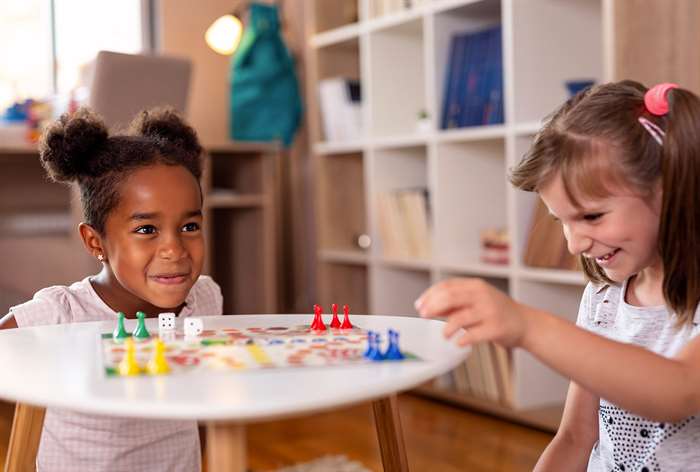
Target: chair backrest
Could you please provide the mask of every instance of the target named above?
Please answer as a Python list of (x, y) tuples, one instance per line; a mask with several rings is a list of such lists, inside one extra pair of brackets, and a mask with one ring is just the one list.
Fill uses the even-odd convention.
[(127, 125), (139, 110), (149, 107), (169, 105), (185, 115), (191, 74), (191, 62), (187, 59), (156, 55), (126, 54), (100, 50), (96, 58), (88, 105), (103, 117), (107, 125), (112, 129), (119, 129)]

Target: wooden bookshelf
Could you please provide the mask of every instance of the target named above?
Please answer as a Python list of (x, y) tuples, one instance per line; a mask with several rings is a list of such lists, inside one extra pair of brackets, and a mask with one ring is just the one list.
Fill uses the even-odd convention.
[[(317, 187), (317, 219), (320, 235), (317, 253), (320, 297), (323, 303), (357, 300), (368, 313), (414, 315), (413, 300), (434, 282), (457, 276), (480, 276), (517, 300), (575, 320), (586, 278), (578, 271), (527, 266), (524, 261), (538, 195), (514, 190), (504, 178), (528, 148), (543, 119), (568, 97), (565, 80), (590, 79), (600, 82), (632, 77), (646, 84), (677, 80), (696, 93), (700, 88), (697, 61), (692, 61), (693, 40), (697, 35), (691, 20), (699, 7), (691, 0), (673, 0), (662, 7), (649, 0), (618, 2), (611, 0), (422, 0), (405, 9), (378, 16), (378, 0), (345, 0), (334, 2), (306, 0), (306, 89), (309, 130)], [(496, 25), (502, 28), (505, 123), (501, 124), (442, 130), (440, 121), (451, 35)], [(444, 388), (423, 387), (421, 393), (553, 432), (558, 424), (569, 382), (523, 350), (509, 352), (512, 406)], [(432, 254), (427, 260), (385, 256), (378, 196), (383, 192), (417, 187), (428, 188), (431, 213)], [(351, 142), (329, 142), (324, 137), (318, 101), (318, 81), (336, 76), (361, 80), (363, 133)], [(509, 262), (503, 265), (484, 264), (480, 259), (480, 230), (495, 227), (506, 228), (510, 239)], [(344, 21), (335, 8), (339, 5), (357, 5), (358, 19)], [(416, 121), (419, 110), (426, 110), (433, 123), (429, 130), (417, 130)], [(367, 234), (373, 243), (366, 250), (354, 243), (359, 233)], [(646, 33), (664, 17), (664, 23), (652, 33), (657, 40), (650, 42)]]
[[(276, 145), (260, 143), (224, 143), (207, 146), (204, 157), (204, 172), (202, 183), (205, 207), (205, 235), (208, 247), (204, 273), (209, 273), (222, 286), (225, 313), (274, 313), (278, 311), (280, 276), (278, 265), (280, 246), (278, 223), (279, 219), (279, 180), (280, 150)], [(10, 306), (30, 298), (37, 290), (50, 285), (69, 284), (99, 270), (97, 263), (84, 250), (77, 231), (77, 224), (82, 218), (77, 190), (47, 181), (35, 146), (0, 147), (0, 164), (3, 170), (0, 177), (0, 255), (7, 266), (14, 269), (0, 272), (0, 312), (5, 313)]]
[[(567, 97), (564, 80), (587, 77), (604, 80), (603, 36), (604, 8), (600, 1), (582, 0), (563, 3), (553, 0), (518, 1), (506, 0), (439, 0), (419, 2), (414, 8), (377, 17), (371, 0), (345, 0), (332, 5), (357, 3), (359, 19), (344, 23), (324, 0), (306, 0), (306, 62), (308, 123), (315, 172), (318, 233), (318, 278), (321, 303), (349, 303), (355, 312), (414, 315), (413, 300), (434, 282), (456, 276), (480, 276), (515, 298), (574, 320), (585, 281), (579, 272), (528, 268), (522, 261), (536, 196), (512, 189), (505, 180), (506, 171), (517, 162), (539, 128), (539, 121)], [(450, 35), (499, 24), (502, 28), (505, 119), (504, 124), (444, 130), (439, 129)], [(427, 386), (418, 390), (423, 394), (551, 431), (558, 426), (568, 382), (525, 352), (510, 352), (513, 407), (467, 394)], [(431, 257), (418, 259), (386, 256), (381, 236), (379, 194), (415, 187), (428, 189), (431, 212)], [(361, 82), (363, 134), (353, 142), (329, 142), (324, 139), (318, 99), (318, 81), (334, 77), (356, 78)], [(509, 264), (503, 265), (484, 264), (480, 259), (480, 231), (489, 227), (507, 227), (510, 239)], [(418, 131), (416, 121), (419, 110), (426, 110), (433, 123), (430, 130)], [(364, 250), (356, 242), (359, 234), (368, 234), (373, 244)]]

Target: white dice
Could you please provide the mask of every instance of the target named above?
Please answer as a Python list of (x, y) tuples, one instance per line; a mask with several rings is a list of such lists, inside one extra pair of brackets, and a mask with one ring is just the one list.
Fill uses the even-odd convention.
[(158, 316), (158, 323), (159, 331), (170, 331), (175, 330), (176, 326), (175, 325), (175, 321), (176, 317), (175, 313), (160, 313)]
[(191, 337), (198, 336), (203, 330), (203, 323), (201, 318), (191, 318), (189, 317), (184, 319), (184, 332), (186, 337)]

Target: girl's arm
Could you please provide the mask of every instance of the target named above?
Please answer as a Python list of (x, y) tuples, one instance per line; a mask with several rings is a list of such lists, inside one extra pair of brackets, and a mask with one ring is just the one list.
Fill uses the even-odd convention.
[(462, 326), (467, 332), (459, 339), (460, 344), (470, 344), (485, 341), (494, 341), (507, 346), (516, 346), (524, 348), (548, 365), (592, 393), (636, 414), (654, 420), (666, 422), (681, 420), (700, 411), (700, 337), (694, 339), (672, 360), (637, 346), (613, 341), (584, 330), (567, 321), (546, 312), (520, 304), (481, 279), (454, 279), (439, 283), (427, 290), (415, 304), (419, 312), (424, 317), (448, 316), (445, 334), (449, 338)]
[(636, 345), (617, 342), (581, 329), (562, 319), (545, 312), (521, 306), (527, 324), (520, 345), (548, 365), (592, 392), (619, 406), (639, 415), (657, 421), (679, 421), (700, 411), (700, 338), (692, 339), (675, 358), (666, 358)]
[(584, 389), (571, 381), (561, 423), (555, 437), (542, 454), (533, 472), (544, 472), (565, 470), (574, 472), (579, 471), (586, 472), (591, 451), (598, 438), (598, 418), (599, 398)]

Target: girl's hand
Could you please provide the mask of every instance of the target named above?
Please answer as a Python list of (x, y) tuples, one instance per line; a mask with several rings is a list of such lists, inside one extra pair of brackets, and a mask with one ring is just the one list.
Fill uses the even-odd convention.
[(520, 345), (527, 329), (526, 308), (493, 286), (481, 279), (471, 278), (460, 278), (447, 280), (436, 284), (424, 292), (414, 304), (421, 317), (428, 318), (442, 316), (447, 318), (447, 324), (444, 330), (445, 337), (449, 338), (462, 327), (467, 331), (457, 342), (462, 346), (483, 341), (494, 341), (507, 347)]

